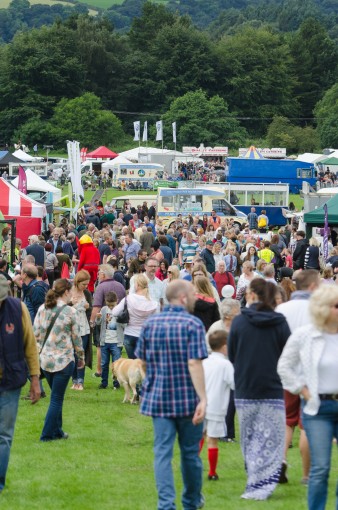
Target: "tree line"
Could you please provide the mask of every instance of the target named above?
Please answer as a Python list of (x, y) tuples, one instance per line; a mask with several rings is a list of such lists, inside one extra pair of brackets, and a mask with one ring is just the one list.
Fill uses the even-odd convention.
[[(81, 13), (74, 13), (64, 20), (57, 18), (52, 25), (18, 31), (10, 42), (0, 46), (0, 135), (2, 140), (11, 143), (19, 139), (29, 144), (52, 144), (63, 148), (67, 139), (78, 139), (84, 145), (90, 147), (104, 143), (115, 148), (130, 144), (133, 120), (147, 120), (149, 125), (154, 125), (156, 120), (163, 119), (166, 144), (170, 147), (170, 123), (177, 121), (177, 145), (220, 144), (236, 148), (250, 140), (275, 146), (282, 145), (292, 152), (314, 150), (326, 146), (338, 146), (337, 113), (338, 77), (338, 56), (337, 43), (326, 24), (313, 17), (305, 17), (298, 27), (285, 32), (273, 22), (253, 20), (230, 25), (223, 29), (221, 20), (213, 21), (213, 31), (203, 30), (194, 24), (189, 16), (180, 14), (161, 5), (146, 2), (141, 5), (141, 14), (133, 19), (128, 32), (117, 32), (106, 14), (94, 17)], [(333, 5), (336, 0), (328, 0), (325, 5)], [(28, 0), (13, 0), (20, 3)], [(150, 137), (155, 135), (150, 128)]]

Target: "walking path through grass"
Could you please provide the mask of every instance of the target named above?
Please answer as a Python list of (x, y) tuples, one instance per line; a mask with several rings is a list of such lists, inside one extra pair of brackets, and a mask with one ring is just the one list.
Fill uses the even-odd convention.
[[(19, 411), (7, 480), (7, 487), (0, 496), (0, 510), (155, 510), (157, 501), (153, 471), (153, 456), (152, 452), (153, 438), (151, 419), (141, 416), (138, 407), (122, 403), (123, 390), (98, 390), (99, 379), (92, 377), (92, 372), (86, 368), (85, 388), (83, 392), (67, 390), (64, 407), (64, 429), (70, 436), (68, 440), (40, 444), (39, 439), (49, 399), (49, 388), (46, 397), (33, 407), (28, 401), (20, 401)], [(221, 444), (218, 471), (221, 480), (217, 482), (207, 482), (207, 449), (203, 450), (202, 455), (204, 466), (204, 492), (206, 499), (205, 510), (251, 510), (306, 510), (306, 489), (300, 484), (301, 468), (298, 448), (294, 447), (289, 452), (289, 483), (278, 487), (269, 502), (254, 502), (239, 500), (245, 486), (245, 474), (239, 444)], [(330, 480), (328, 509), (334, 508), (335, 483), (338, 472), (337, 452), (335, 446)], [(177, 509), (182, 509), (180, 501), (181, 483), (179, 453), (176, 447), (173, 464), (177, 490)], [(28, 388), (23, 388), (22, 395), (26, 394)]]

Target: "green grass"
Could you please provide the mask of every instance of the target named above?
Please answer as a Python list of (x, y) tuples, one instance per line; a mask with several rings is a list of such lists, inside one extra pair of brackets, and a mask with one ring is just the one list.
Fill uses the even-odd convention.
[[(67, 389), (64, 406), (64, 430), (70, 434), (69, 440), (40, 444), (39, 439), (49, 401), (49, 389), (46, 397), (34, 406), (27, 401), (20, 401), (19, 410), (7, 479), (7, 485), (0, 497), (0, 510), (69, 510), (73, 508), (84, 510), (148, 510), (156, 508), (156, 493), (153, 469), (153, 437), (151, 419), (140, 415), (138, 407), (122, 403), (123, 391), (98, 390), (99, 379), (91, 377), (92, 372), (86, 368), (85, 389), (82, 393)], [(207, 450), (203, 449), (204, 481), (203, 492), (206, 498), (206, 510), (217, 510), (225, 508), (245, 510), (255, 509), (284, 510), (306, 510), (306, 489), (300, 485), (301, 472), (299, 450), (295, 447), (289, 450), (289, 483), (278, 487), (269, 502), (254, 502), (239, 500), (245, 486), (245, 474), (239, 444), (221, 444), (218, 469), (220, 481), (215, 483), (207, 482)], [(182, 488), (179, 461), (179, 451), (176, 446), (173, 463), (177, 493), (177, 508), (181, 510), (180, 495)], [(330, 480), (328, 508), (334, 508), (334, 496), (338, 467), (335, 450)], [(26, 394), (27, 386), (21, 393)]]

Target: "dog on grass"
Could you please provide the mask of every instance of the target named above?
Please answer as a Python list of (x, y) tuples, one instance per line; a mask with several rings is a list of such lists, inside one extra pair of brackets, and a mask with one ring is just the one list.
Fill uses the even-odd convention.
[[(124, 387), (125, 393), (123, 403), (129, 402), (132, 404), (137, 404), (137, 394), (136, 385), (141, 383), (145, 377), (145, 373), (143, 367), (142, 361), (139, 359), (129, 359), (121, 358), (116, 361), (112, 363), (112, 370), (113, 376), (115, 376), (120, 384)], [(132, 399), (130, 396), (130, 391), (132, 391)]]

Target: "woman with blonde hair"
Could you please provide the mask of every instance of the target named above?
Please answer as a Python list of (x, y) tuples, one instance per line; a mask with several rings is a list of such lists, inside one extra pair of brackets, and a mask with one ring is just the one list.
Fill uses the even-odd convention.
[(320, 269), (319, 257), (320, 255), (320, 244), (319, 240), (314, 237), (311, 237), (309, 241), (309, 245), (307, 249), (306, 249), (304, 261), (304, 269), (315, 269), (319, 271)]
[[(309, 310), (312, 323), (296, 329), (289, 338), (278, 363), (278, 372), (284, 388), (294, 394), (299, 394), (302, 398), (302, 419), (310, 449), (311, 464), (308, 488), (308, 510), (324, 510), (326, 506), (333, 439), (338, 440), (338, 287), (334, 285), (322, 285), (311, 294), (309, 305)], [(338, 489), (336, 495), (336, 506), (338, 509)]]
[(84, 354), (76, 310), (69, 305), (71, 284), (67, 279), (59, 279), (54, 282), (54, 287), (46, 293), (45, 304), (40, 307), (34, 321), (34, 331), (40, 354), (40, 364), (51, 390), (50, 404), (46, 415), (43, 429), (40, 439), (42, 441), (49, 441), (68, 438), (68, 434), (62, 430), (62, 410), (64, 397), (67, 386), (74, 370), (75, 361), (74, 349), (78, 358), (78, 369), (84, 368)]
[(127, 352), (128, 358), (135, 359), (134, 353), (139, 335), (144, 322), (149, 316), (157, 311), (158, 303), (150, 298), (149, 293), (148, 279), (146, 278), (144, 274), (137, 274), (134, 278), (134, 286), (135, 292), (122, 299), (119, 303), (113, 310), (113, 315), (116, 317), (122, 312), (126, 302), (129, 314), (129, 323), (125, 326), (124, 335), (124, 346)]
[(207, 276), (195, 276), (193, 279), (193, 284), (195, 288), (195, 292), (196, 300), (193, 315), (199, 318), (203, 323), (207, 332), (212, 324), (220, 319), (220, 316), (218, 304), (215, 298), (213, 288)]
[(214, 246), (213, 247), (213, 254), (215, 262), (215, 267), (217, 267), (218, 263), (219, 262), (224, 260), (224, 257), (222, 253), (222, 246), (221, 242), (215, 242)]
[[(73, 280), (74, 284), (71, 290), (71, 300), (69, 304), (76, 310), (77, 320), (80, 327), (80, 333), (85, 354), (87, 367), (88, 365), (91, 369), (91, 361), (92, 354), (90, 338), (90, 327), (89, 322), (92, 309), (92, 294), (88, 291), (88, 287), (90, 280), (90, 275), (88, 271), (84, 270), (78, 271)], [(72, 377), (73, 383), (71, 389), (78, 390), (83, 390), (85, 371), (85, 367), (78, 369), (76, 362), (75, 365)]]
[(166, 290), (169, 283), (176, 279), (180, 279), (180, 272), (179, 268), (175, 265), (172, 265), (168, 267), (168, 272), (167, 270), (168, 277), (163, 282), (163, 284), (164, 304), (168, 304), (168, 302), (166, 298)]

